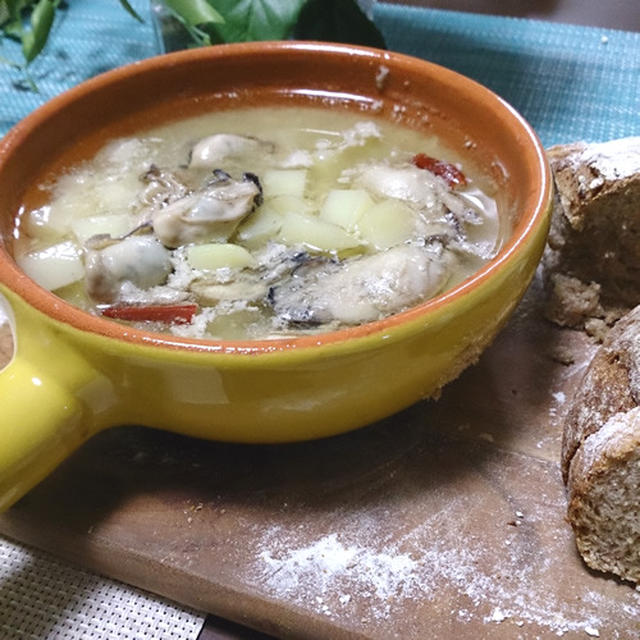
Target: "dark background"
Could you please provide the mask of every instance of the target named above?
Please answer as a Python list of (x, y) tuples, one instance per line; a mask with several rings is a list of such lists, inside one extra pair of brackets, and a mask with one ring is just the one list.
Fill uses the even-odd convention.
[(392, 4), (400, 4), (461, 11), (545, 20), (634, 31), (640, 31), (640, 3), (636, 0), (401, 0), (385, 0)]

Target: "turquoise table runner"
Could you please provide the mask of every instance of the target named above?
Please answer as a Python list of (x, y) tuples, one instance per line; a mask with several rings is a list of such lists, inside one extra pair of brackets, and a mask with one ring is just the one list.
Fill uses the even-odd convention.
[(545, 145), (579, 140), (598, 141), (640, 134), (640, 33), (636, 33), (520, 19), (381, 5), (376, 17), (386, 37), (389, 48), (436, 62), (471, 77), (490, 88), (510, 103), (533, 125)]
[[(375, 10), (375, 20), (385, 35), (390, 49), (420, 57), (454, 69), (486, 85), (511, 103), (536, 129), (545, 145), (582, 139), (595, 141), (640, 134), (640, 33), (566, 25), (529, 20), (414, 8), (379, 3)], [(145, 24), (139, 24), (123, 11), (116, 0), (73, 0), (61, 14), (45, 52), (32, 66), (30, 72), (39, 89), (39, 94), (29, 90), (22, 73), (7, 66), (0, 67), (0, 134), (4, 133), (22, 117), (51, 97), (83, 80), (108, 69), (153, 55), (159, 51), (151, 21), (148, 0), (132, 0), (132, 4), (145, 19)], [(0, 48), (0, 57), (20, 60), (18, 45), (5, 41)]]

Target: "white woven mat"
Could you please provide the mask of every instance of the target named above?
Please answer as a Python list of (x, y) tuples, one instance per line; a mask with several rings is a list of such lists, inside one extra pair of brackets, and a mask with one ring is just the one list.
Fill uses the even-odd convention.
[(44, 553), (0, 537), (0, 640), (195, 640), (201, 630), (205, 615), (184, 608), (135, 588), (69, 566)]

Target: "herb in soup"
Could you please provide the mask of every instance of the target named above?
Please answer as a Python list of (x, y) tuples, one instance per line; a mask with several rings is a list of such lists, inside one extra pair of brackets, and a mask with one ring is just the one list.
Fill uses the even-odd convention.
[(316, 109), (260, 108), (201, 116), (109, 143), (91, 160), (56, 178), (48, 203), (22, 215), (16, 255), (22, 269), (44, 287), (89, 312), (147, 329), (200, 338), (260, 339), (329, 331), (378, 320), (423, 302), (462, 281), (497, 253), (504, 233), (490, 184), (455, 158), (438, 140), (389, 122), (364, 118), (360, 115)]

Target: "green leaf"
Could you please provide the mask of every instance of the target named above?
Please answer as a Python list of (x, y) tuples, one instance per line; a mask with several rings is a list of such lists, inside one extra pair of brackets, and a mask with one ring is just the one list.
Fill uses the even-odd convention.
[(14, 21), (19, 18), (22, 10), (28, 4), (30, 0), (0, 0), (0, 17), (1, 15), (0, 23), (9, 20)]
[(128, 0), (120, 0), (121, 5), (130, 15), (138, 21), (142, 23), (144, 22), (140, 15), (137, 13)]
[(200, 25), (213, 23), (217, 24), (225, 22), (223, 16), (206, 0), (165, 0), (165, 4), (173, 13), (177, 15), (186, 26), (193, 27)]
[(381, 48), (387, 48), (384, 38), (373, 22), (369, 20), (354, 0), (308, 0), (300, 13), (293, 36), (298, 39), (309, 39), (356, 44)]
[(11, 14), (7, 0), (0, 0), (0, 26), (10, 20)]
[[(210, 45), (219, 39), (215, 33), (215, 26), (224, 22), (224, 18), (205, 0), (165, 0), (165, 5), (168, 12), (175, 17), (178, 22), (180, 22), (191, 38), (193, 47)], [(214, 35), (213, 41), (212, 34)]]
[(22, 35), (22, 48), (24, 57), (27, 65), (41, 52), (46, 43), (54, 19), (56, 3), (55, 0), (40, 0), (32, 11), (31, 18), (31, 29)]
[(19, 37), (22, 30), (22, 10), (33, 0), (0, 0), (0, 25), (4, 34), (13, 37)]
[(219, 36), (223, 42), (237, 42), (259, 40), (275, 40), (287, 38), (291, 31), (306, 0), (215, 0), (216, 7), (224, 18), (224, 24), (214, 26)]
[(23, 30), (22, 20), (18, 19), (4, 24), (2, 27), (3, 33), (7, 36), (14, 39), (21, 40), (24, 29)]

